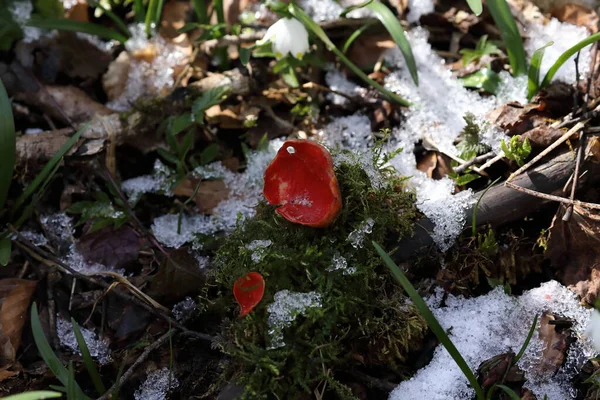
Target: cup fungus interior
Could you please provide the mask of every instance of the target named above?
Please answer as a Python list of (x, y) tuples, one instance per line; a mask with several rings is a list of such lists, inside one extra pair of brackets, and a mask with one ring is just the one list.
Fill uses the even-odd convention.
[(265, 172), (264, 196), (270, 204), (280, 206), (275, 210), (289, 221), (314, 227), (324, 227), (329, 225), (335, 220), (341, 209), (341, 196), (338, 182), (334, 172), (332, 157), (325, 147), (315, 142), (307, 140), (290, 140), (285, 142)]

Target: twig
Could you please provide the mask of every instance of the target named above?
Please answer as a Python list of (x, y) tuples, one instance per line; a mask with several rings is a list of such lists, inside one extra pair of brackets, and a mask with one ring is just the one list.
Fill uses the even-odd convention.
[(142, 353), (121, 377), (119, 381), (114, 383), (98, 400), (107, 400), (111, 398), (111, 394), (117, 387), (121, 387), (125, 382), (131, 378), (137, 367), (147, 360), (151, 353), (155, 351), (167, 341), (173, 334), (172, 330), (170, 330), (164, 334), (151, 345), (145, 348), (145, 349)]
[(564, 134), (557, 140), (541, 152), (535, 157), (509, 176), (505, 183), (506, 185), (512, 179), (525, 171), (561, 144), (567, 140), (574, 134), (583, 128), (586, 121), (584, 122), (579, 122), (572, 128)]
[(496, 155), (490, 159), (484, 164), (480, 167), (476, 167), (472, 169), (479, 174), (483, 174), (484, 171), (492, 165), (497, 162), (501, 160), (505, 155), (503, 151), (501, 151)]
[(490, 152), (477, 156), (454, 168), (454, 172), (457, 173), (461, 173), (468, 168), (475, 164), (480, 164), (478, 163), (484, 162), (495, 156), (495, 152), (491, 151)]
[[(580, 167), (583, 161), (584, 148), (585, 144), (586, 134), (585, 130), (583, 130), (580, 135), (579, 142), (579, 146), (577, 151), (575, 168), (572, 181), (571, 188), (570, 197), (569, 195), (570, 200), (574, 200), (579, 177)], [(573, 211), (573, 205), (569, 205), (562, 219), (563, 221), (567, 222), (569, 221)]]
[(201, 51), (208, 54), (212, 54), (213, 50), (218, 47), (248, 43), (255, 42), (262, 39), (266, 33), (266, 29), (250, 33), (246, 33), (239, 35), (226, 35), (220, 38), (216, 39), (207, 40), (202, 43), (200, 47)]
[(353, 102), (357, 102), (356, 98), (343, 92), (336, 90), (334, 90), (328, 87), (312, 82), (308, 82), (304, 84), (303, 83), (302, 88), (307, 89), (315, 89), (321, 91), (329, 92), (343, 97)]
[(354, 370), (350, 371), (351, 375), (367, 384), (367, 386), (377, 388), (385, 391), (390, 392), (396, 388), (397, 384), (381, 379), (373, 377), (362, 372)]
[[(95, 279), (89, 276), (76, 271), (50, 253), (34, 245), (26, 239), (10, 224), (7, 229), (17, 236), (18, 241), (16, 241), (18, 246), (28, 251), (32, 256), (41, 258), (42, 257), (50, 263), (55, 265), (60, 269), (69, 273), (74, 277), (94, 285), (100, 286), (107, 290), (112, 286), (102, 280)], [(122, 298), (127, 302), (134, 303), (152, 314), (160, 317), (164, 319), (174, 327), (180, 330), (187, 335), (204, 340), (211, 341), (215, 338), (203, 333), (192, 331), (186, 328), (178, 322), (167, 315), (152, 307), (135, 297), (119, 291), (112, 291), (115, 295)]]
[(568, 198), (542, 193), (529, 189), (519, 186), (507, 181), (504, 185), (513, 189), (530, 195), (536, 197), (542, 198), (547, 200), (554, 201), (569, 205), (574, 205), (586, 208), (592, 209), (596, 209), (600, 210), (600, 204), (584, 202), (577, 200), (572, 200)]

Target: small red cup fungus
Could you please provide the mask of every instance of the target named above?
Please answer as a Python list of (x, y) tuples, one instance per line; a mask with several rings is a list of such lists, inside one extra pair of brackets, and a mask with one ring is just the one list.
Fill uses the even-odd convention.
[(318, 228), (329, 226), (340, 213), (342, 206), (339, 184), (335, 175), (332, 157), (325, 147), (313, 141), (305, 140), (287, 140), (265, 171), (264, 182), (264, 196), (270, 204), (279, 206), (275, 211), (291, 222)]
[(263, 296), (265, 287), (265, 282), (262, 276), (256, 272), (250, 272), (234, 282), (233, 292), (234, 296), (240, 307), (240, 317), (243, 317), (250, 313), (255, 306), (260, 302)]

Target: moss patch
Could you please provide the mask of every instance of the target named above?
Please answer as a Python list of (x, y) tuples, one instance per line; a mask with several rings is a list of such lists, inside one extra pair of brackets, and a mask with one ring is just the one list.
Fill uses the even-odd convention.
[[(426, 330), (426, 324), (385, 269), (371, 244), (371, 239), (383, 243), (394, 243), (411, 232), (416, 213), (413, 194), (404, 190), (404, 182), (392, 171), (382, 169), (377, 151), (371, 160), (344, 151), (333, 154), (342, 195), (343, 207), (341, 214), (333, 225), (322, 230), (291, 224), (274, 212), (274, 208), (263, 203), (258, 206), (256, 216), (240, 224), (217, 253), (214, 277), (220, 293), (212, 307), (227, 315), (218, 344), (230, 358), (223, 377), (228, 381), (233, 380), (245, 386), (247, 398), (274, 396), (278, 398), (294, 398), (299, 392), (311, 392), (317, 385), (327, 382), (327, 389), (335, 392), (341, 398), (351, 397), (347, 387), (335, 380), (336, 372), (350, 369), (353, 365), (382, 366), (400, 373), (407, 354), (418, 348)], [(284, 346), (273, 349), (273, 332), (269, 322), (269, 308), (277, 293), (284, 290), (296, 293), (315, 293), (320, 296), (321, 306), (308, 308), (298, 315), (283, 331)], [(245, 318), (237, 318), (239, 310), (231, 290), (236, 279), (252, 271), (258, 271), (266, 281), (265, 294), (260, 304)], [(369, 220), (373, 221), (371, 233), (365, 234), (361, 244), (359, 229)], [(256, 249), (256, 240), (272, 244)], [(334, 269), (334, 265), (343, 266), (342, 256), (347, 268)]]

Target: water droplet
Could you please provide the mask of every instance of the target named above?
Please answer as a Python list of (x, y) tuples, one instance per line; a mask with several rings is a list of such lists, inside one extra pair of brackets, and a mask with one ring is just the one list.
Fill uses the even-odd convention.
[(288, 146), (286, 149), (286, 151), (290, 154), (294, 154), (295, 152), (295, 148), (291, 146)]

